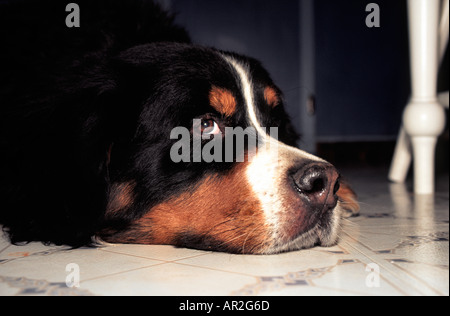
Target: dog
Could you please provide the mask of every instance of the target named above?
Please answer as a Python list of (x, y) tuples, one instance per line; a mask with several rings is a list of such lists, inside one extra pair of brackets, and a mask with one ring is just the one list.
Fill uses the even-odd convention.
[[(174, 23), (174, 17), (149, 0), (78, 0), (80, 26), (68, 27), (64, 21), (68, 14), (65, 1), (37, 1), (16, 1), (0, 6), (1, 61), (0, 88), (1, 201), (0, 222), (11, 241), (16, 244), (33, 241), (76, 247), (96, 245), (98, 240), (113, 243), (157, 244), (242, 254), (272, 254), (317, 246), (332, 246), (338, 242), (341, 217), (357, 214), (359, 209), (355, 194), (333, 166), (324, 160), (296, 148), (298, 137), (285, 110), (282, 93), (258, 60), (249, 57), (192, 44), (187, 31)], [(171, 157), (185, 147), (174, 148), (180, 139), (170, 135), (179, 126), (188, 132), (188, 138), (194, 142), (196, 133), (202, 136), (197, 143), (202, 150), (214, 140), (224, 140), (232, 128), (250, 129), (242, 153), (244, 159), (195, 159), (194, 146), (187, 145), (189, 152), (177, 161)], [(225, 142), (216, 144), (214, 155), (219, 157)], [(251, 133), (259, 141), (257, 146), (248, 140)]]

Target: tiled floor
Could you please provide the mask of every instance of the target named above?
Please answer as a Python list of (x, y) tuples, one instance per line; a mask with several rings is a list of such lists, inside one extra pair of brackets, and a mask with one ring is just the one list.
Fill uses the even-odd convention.
[[(96, 249), (66, 250), (60, 247), (48, 247), (36, 242), (22, 247), (10, 245), (5, 239), (0, 239), (0, 295), (449, 295), (449, 179), (447, 175), (438, 179), (437, 194), (433, 197), (414, 197), (405, 186), (390, 184), (385, 180), (386, 170), (357, 170), (346, 174), (358, 192), (362, 207), (361, 216), (346, 221), (340, 244), (331, 248), (319, 248), (269, 256), (234, 255), (173, 248), (167, 246), (112, 245)], [(67, 287), (78, 281), (79, 274), (79, 287)]]

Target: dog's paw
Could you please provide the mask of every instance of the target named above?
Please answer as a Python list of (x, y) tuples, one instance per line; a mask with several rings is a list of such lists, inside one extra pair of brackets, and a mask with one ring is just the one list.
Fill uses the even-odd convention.
[(346, 182), (342, 182), (340, 188), (337, 193), (341, 207), (341, 216), (345, 218), (357, 216), (359, 215), (360, 209), (359, 203), (358, 203), (356, 194)]

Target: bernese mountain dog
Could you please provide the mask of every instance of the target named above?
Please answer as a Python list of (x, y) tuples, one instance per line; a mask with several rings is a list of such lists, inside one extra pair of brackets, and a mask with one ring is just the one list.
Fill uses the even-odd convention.
[[(158, 244), (243, 254), (272, 254), (320, 245), (331, 246), (339, 239), (341, 217), (357, 213), (359, 208), (353, 192), (332, 165), (295, 147), (298, 139), (284, 107), (282, 94), (260, 62), (249, 57), (192, 44), (186, 31), (173, 23), (174, 17), (149, 0), (77, 0), (80, 26), (70, 27), (66, 24), (68, 0), (9, 0), (0, 4), (0, 149), (0, 225), (15, 245), (33, 241), (76, 247), (97, 245), (98, 239), (110, 243)], [(233, 133), (233, 128), (254, 132), (244, 135), (243, 160), (223, 152), (227, 149), (227, 134)], [(202, 136), (196, 140), (201, 151), (208, 146), (216, 159), (208, 159), (195, 153), (196, 132)], [(181, 135), (173, 132), (177, 127), (188, 131), (188, 141), (180, 145)], [(257, 137), (257, 145), (249, 140)]]

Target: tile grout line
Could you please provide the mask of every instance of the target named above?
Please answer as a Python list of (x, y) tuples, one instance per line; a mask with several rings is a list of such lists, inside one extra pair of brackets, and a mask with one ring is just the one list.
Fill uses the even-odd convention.
[[(438, 290), (433, 287), (428, 283), (417, 276), (413, 274), (412, 274), (406, 269), (400, 266), (395, 265), (396, 268), (402, 271), (411, 278), (422, 284), (427, 287), (437, 295), (442, 296), (446, 296)], [(424, 264), (419, 262), (418, 262), (418, 264)]]
[[(419, 289), (417, 287), (408, 275), (406, 281), (401, 275), (405, 275), (401, 269), (394, 265), (388, 262), (388, 259), (379, 259), (373, 258), (367, 253), (362, 249), (358, 249), (358, 248), (346, 242), (349, 247), (351, 247), (363, 256), (367, 258), (371, 263), (375, 263), (383, 267), (385, 271), (389, 273), (393, 278), (408, 286), (403, 286), (402, 289), (405, 288), (412, 289), (417, 293), (418, 293), (424, 297), (425, 293)], [(372, 250), (366, 246), (359, 241), (355, 239), (347, 234), (348, 237), (356, 241), (359, 246), (366, 249), (369, 253)], [(399, 287), (386, 276), (383, 278), (392, 286)], [(410, 295), (418, 295), (416, 294), (407, 294)], [(430, 286), (426, 283), (427, 287)], [(405, 290), (401, 290), (402, 293)], [(397, 273), (400, 271), (401, 273)]]
[[(132, 255), (120, 252), (115, 252), (103, 249), (99, 250), (114, 254), (128, 256), (143, 259), (151, 260), (160, 262), (151, 265), (128, 270), (99, 276), (83, 280), (82, 283), (109, 277), (144, 269), (147, 269), (168, 264), (177, 264), (199, 268), (205, 268), (205, 267), (186, 264), (176, 262), (179, 261), (197, 257), (204, 256), (210, 254), (210, 252), (203, 254), (196, 255), (174, 260), (164, 260), (152, 258), (145, 257), (136, 255)], [(229, 271), (222, 271), (220, 272), (225, 272), (230, 273)], [(217, 270), (215, 271), (219, 271), (221, 270)]]
[(162, 262), (147, 266), (136, 268), (124, 271), (117, 272), (100, 276), (94, 277), (89, 278), (81, 281), (81, 284), (95, 280), (106, 278), (123, 274), (140, 270), (152, 268), (158, 266), (164, 265), (171, 262), (163, 262), (162, 260)]
[[(352, 254), (352, 255), (360, 257), (360, 259), (364, 258), (367, 260), (361, 260), (361, 263), (366, 264), (374, 263), (378, 264), (377, 260), (373, 260), (370, 256), (364, 253), (364, 252), (353, 246), (347, 242), (344, 242), (348, 245), (347, 246), (353, 249)], [(387, 277), (382, 274), (384, 273), (380, 273), (380, 278), (386, 281), (389, 285), (395, 289), (400, 293), (405, 296), (410, 296), (410, 294), (409, 294), (396, 284)], [(398, 280), (403, 282), (401, 279)], [(397, 276), (396, 279), (398, 279)]]
[(0, 250), (0, 254), (4, 253), (2, 252), (4, 251), (10, 247), (12, 245), (7, 245), (7, 246)]
[(175, 262), (180, 260), (184, 260), (198, 257), (203, 256), (210, 254), (210, 252), (202, 254), (194, 255), (185, 257), (178, 259), (171, 260), (167, 260), (155, 258), (142, 256), (130, 254), (118, 251), (114, 251), (103, 249), (99, 249), (102, 251), (103, 251), (114, 254), (130, 256), (131, 257), (141, 258), (144, 259), (161, 261), (166, 263), (170, 263)]

